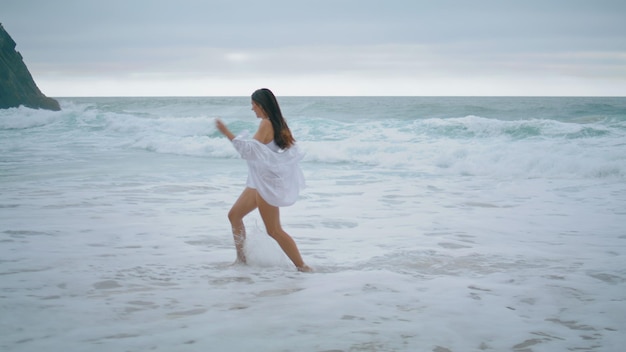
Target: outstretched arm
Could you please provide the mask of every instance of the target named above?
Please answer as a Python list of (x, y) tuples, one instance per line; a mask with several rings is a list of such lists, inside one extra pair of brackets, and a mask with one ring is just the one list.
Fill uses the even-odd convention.
[(235, 137), (235, 136), (220, 119), (216, 119), (215, 121), (217, 129), (230, 140), (232, 141)]
[(263, 149), (259, 147), (258, 140), (246, 140), (238, 137), (234, 135), (220, 119), (216, 119), (215, 121), (217, 129), (230, 140), (235, 148), (244, 159), (251, 160), (259, 159), (263, 158)]

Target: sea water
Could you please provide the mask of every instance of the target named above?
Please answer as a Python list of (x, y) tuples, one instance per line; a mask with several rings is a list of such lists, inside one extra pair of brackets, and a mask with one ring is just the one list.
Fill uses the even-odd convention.
[(258, 124), (247, 97), (210, 97), (206, 98), (60, 98), (60, 113), (19, 108), (0, 111), (0, 350), (5, 351), (479, 351), (620, 351), (626, 342), (626, 98), (278, 97), (284, 114), (306, 157), (301, 164), (308, 184), (296, 205), (281, 209), (282, 226), (294, 237), (306, 262), (317, 270), (314, 274), (299, 273), (265, 231), (257, 212), (247, 216), (247, 266), (229, 266), (236, 257), (226, 213), (245, 186), (246, 164), (214, 126), (215, 117), (223, 119), (234, 132), (254, 131)]

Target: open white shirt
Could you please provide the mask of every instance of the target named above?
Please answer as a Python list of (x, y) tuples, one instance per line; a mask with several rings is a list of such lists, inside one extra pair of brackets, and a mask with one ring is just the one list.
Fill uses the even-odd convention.
[(304, 176), (298, 162), (304, 157), (295, 144), (285, 150), (281, 150), (274, 141), (264, 144), (254, 139), (247, 139), (245, 135), (239, 135), (231, 141), (235, 148), (248, 163), (248, 177), (246, 186), (255, 189), (266, 202), (276, 207), (293, 205), (297, 199), (300, 192), (305, 186)]

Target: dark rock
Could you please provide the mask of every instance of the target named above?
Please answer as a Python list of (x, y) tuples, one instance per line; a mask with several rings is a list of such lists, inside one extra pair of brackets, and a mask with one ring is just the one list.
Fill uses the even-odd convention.
[(16, 44), (0, 23), (0, 109), (15, 107), (22, 105), (30, 108), (51, 110), (56, 111), (60, 110), (59, 103), (54, 99), (47, 97), (39, 90), (26, 66), (20, 53), (15, 50)]

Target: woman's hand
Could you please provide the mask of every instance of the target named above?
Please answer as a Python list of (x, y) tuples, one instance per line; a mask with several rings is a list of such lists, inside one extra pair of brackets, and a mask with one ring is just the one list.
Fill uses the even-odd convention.
[(217, 129), (230, 140), (232, 141), (235, 137), (236, 136), (232, 133), (230, 131), (224, 123), (218, 118), (215, 121)]

